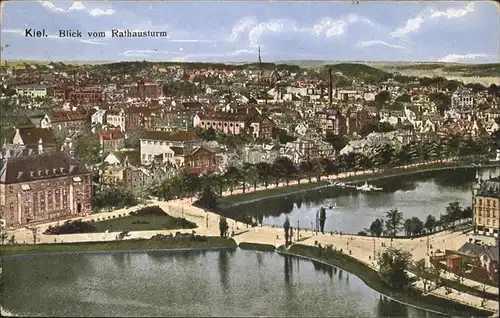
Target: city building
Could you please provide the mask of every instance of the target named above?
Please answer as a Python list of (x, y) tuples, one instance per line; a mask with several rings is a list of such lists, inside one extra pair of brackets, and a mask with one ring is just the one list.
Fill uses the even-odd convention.
[(27, 85), (19, 85), (13, 88), (16, 90), (16, 94), (22, 96), (27, 96), (33, 98), (39, 97), (42, 98), (52, 94), (53, 89), (49, 86), (48, 85), (34, 84), (31, 84)]
[(141, 164), (146, 165), (152, 163), (155, 157), (160, 155), (164, 157), (163, 161), (167, 161), (164, 155), (172, 152), (172, 147), (182, 148), (182, 154), (188, 153), (196, 147), (201, 146), (201, 141), (194, 132), (181, 131), (170, 133), (172, 132), (158, 131), (146, 131), (141, 135), (140, 142)]
[(7, 227), (16, 228), (32, 224), (62, 220), (75, 217), (89, 215), (92, 209), (92, 196), (91, 175), (84, 165), (62, 152), (55, 153), (7, 158), (2, 162), (0, 170), (0, 219), (6, 220)]
[(500, 178), (496, 177), (484, 181), (479, 179), (479, 183), (474, 187), (473, 210), (474, 215), (473, 218), (476, 231), (481, 234), (498, 237), (498, 229), (500, 225)]
[(451, 99), (451, 109), (460, 110), (464, 111), (469, 110), (473, 107), (474, 103), (474, 99), (471, 90), (461, 87), (460, 87), (452, 94)]

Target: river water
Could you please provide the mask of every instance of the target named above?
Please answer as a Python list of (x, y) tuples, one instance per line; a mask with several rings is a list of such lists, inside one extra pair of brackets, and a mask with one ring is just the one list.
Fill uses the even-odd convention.
[(237, 251), (179, 252), (155, 252), (87, 254), (59, 254), (10, 258), (3, 259), (3, 273), (2, 306), (15, 314), (25, 316), (230, 316), (243, 316), (390, 317), (433, 317), (437, 315), (389, 300), (368, 287), (356, 276), (335, 268), (307, 260), (280, 255), (274, 252)]
[[(459, 201), (462, 206), (472, 206), (472, 187), (475, 183), (476, 169), (449, 170), (437, 171), (383, 179), (369, 183), (382, 188), (384, 190), (365, 193), (353, 189), (332, 187), (292, 194), (285, 197), (270, 198), (226, 208), (220, 213), (236, 219), (242, 219), (246, 216), (250, 216), (257, 222), (266, 225), (282, 226), (287, 215), (293, 227), (310, 228), (315, 224), (317, 212), (321, 206), (326, 208), (325, 232), (340, 231), (347, 233), (357, 233), (362, 230), (369, 227), (376, 218), (383, 218), (386, 211), (396, 208), (403, 213), (404, 218), (419, 217), (423, 222), (429, 213), (439, 220), (440, 214), (445, 214), (446, 206), (453, 201)], [(490, 174), (497, 177), (500, 173), (500, 169), (483, 169), (479, 171), (483, 178), (488, 178)]]

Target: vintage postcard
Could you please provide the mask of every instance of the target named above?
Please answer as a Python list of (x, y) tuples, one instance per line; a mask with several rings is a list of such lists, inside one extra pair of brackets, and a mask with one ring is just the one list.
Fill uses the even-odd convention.
[(492, 1), (419, 2), (383, 1), (39, 1), (1, 1), (0, 42), (0, 304), (1, 316), (88, 317), (450, 317), (455, 316), (498, 317), (499, 312), (500, 116), (499, 5)]

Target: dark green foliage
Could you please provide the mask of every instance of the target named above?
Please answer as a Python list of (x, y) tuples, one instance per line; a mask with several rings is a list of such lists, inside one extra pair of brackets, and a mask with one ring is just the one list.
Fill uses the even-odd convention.
[(384, 223), (383, 219), (378, 218), (374, 221), (373, 221), (369, 229), (372, 236), (381, 236), (384, 230)]
[(96, 227), (89, 223), (79, 220), (73, 221), (67, 221), (63, 224), (58, 226), (49, 226), (44, 232), (45, 235), (56, 235), (64, 234), (87, 233), (92, 233), (97, 231)]
[(389, 248), (382, 253), (379, 258), (379, 275), (382, 280), (390, 287), (394, 289), (403, 289), (409, 287), (411, 281), (405, 272), (410, 264), (411, 257), (409, 253), (398, 249)]
[(323, 234), (324, 234), (324, 229), (326, 218), (326, 211), (324, 207), (321, 207), (320, 210), (319, 220), (320, 224), (320, 229)]
[(228, 232), (229, 226), (225, 217), (221, 216), (220, 219), (219, 223), (220, 237), (223, 238), (227, 238), (228, 234)]
[(94, 194), (92, 198), (93, 202), (93, 207), (98, 209), (105, 208), (121, 208), (136, 205), (138, 202), (136, 198), (130, 190), (124, 187), (118, 186), (103, 186), (96, 189)]
[(166, 214), (165, 211), (158, 206), (147, 206), (135, 211), (129, 213), (130, 216), (137, 216), (154, 215), (161, 216)]

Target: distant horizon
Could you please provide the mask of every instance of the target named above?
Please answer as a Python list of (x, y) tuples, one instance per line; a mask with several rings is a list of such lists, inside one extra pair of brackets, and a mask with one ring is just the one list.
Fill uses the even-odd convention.
[(141, 60), (171, 62), (241, 63), (258, 60), (259, 50), (263, 61), (348, 61), (422, 63), (443, 62), (473, 64), (498, 63), (500, 24), (497, 4), (485, 1), (455, 2), (426, 1), (416, 2), (364, 1), (354, 5), (351, 1), (335, 2), (263, 2), (226, 2), (92, 1), (9, 1), (3, 4), (2, 29), (2, 56), (4, 60), (67, 61), (134, 61)]
[[(38, 62), (45, 63), (81, 63), (79, 64), (99, 62), (100, 63), (119, 63), (123, 62), (128, 63), (140, 62), (159, 63), (166, 63), (195, 64), (254, 64), (259, 62), (257, 61), (220, 61), (216, 62), (210, 61), (196, 61), (152, 60), (145, 59), (131, 60), (72, 60), (46, 60), (24, 59), (7, 59), (9, 60), (0, 59), (0, 63), (11, 63), (13, 62), (18, 63), (22, 62), (27, 63), (31, 62), (38, 63)], [(455, 65), (477, 65), (500, 64), (500, 62), (451, 62), (429, 61), (409, 61), (401, 60), (403, 61), (377, 60), (312, 60), (305, 59), (301, 60), (278, 60), (262, 61), (263, 64), (268, 63), (280, 64), (308, 62), (314, 63), (351, 64), (370, 64), (383, 63), (396, 64), (400, 63), (403, 64), (407, 63), (414, 64), (432, 64)]]

